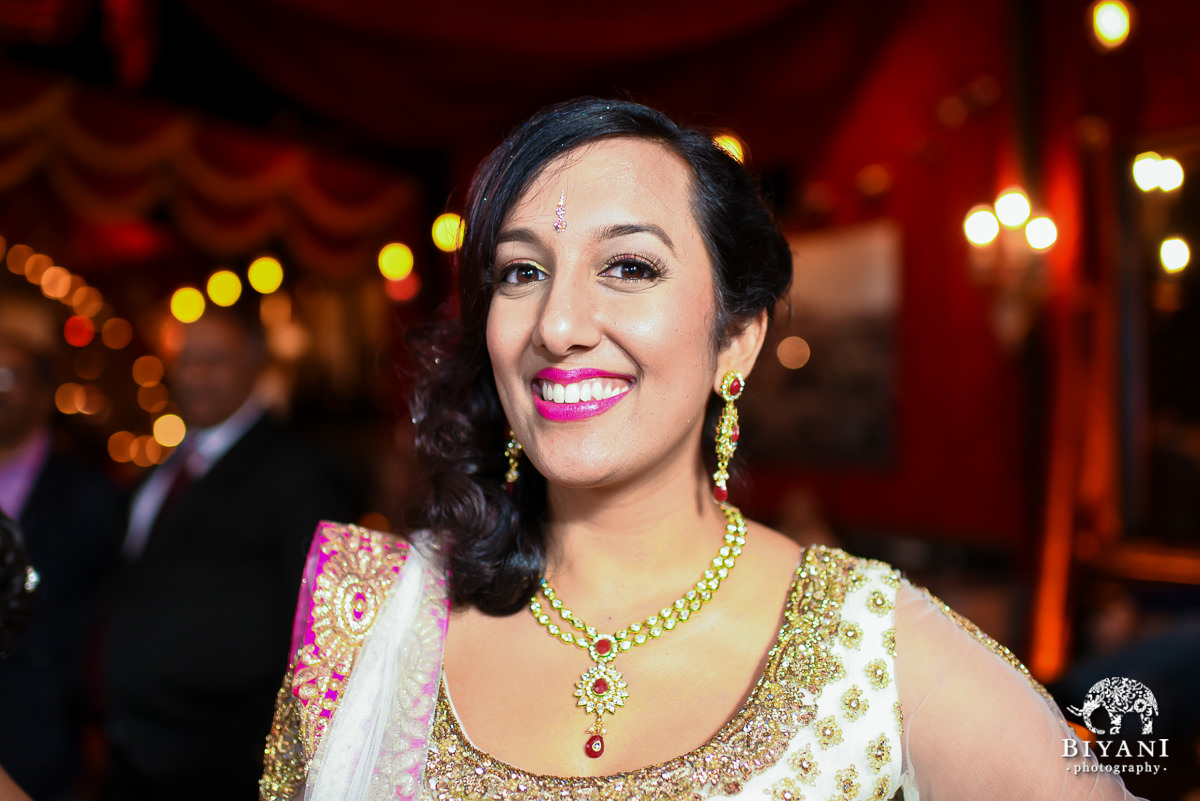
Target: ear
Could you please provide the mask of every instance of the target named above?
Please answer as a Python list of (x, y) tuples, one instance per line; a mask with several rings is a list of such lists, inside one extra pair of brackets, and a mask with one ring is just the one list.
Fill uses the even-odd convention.
[(728, 371), (737, 370), (744, 376), (749, 376), (764, 342), (768, 326), (767, 311), (763, 310), (745, 323), (741, 329), (730, 336), (724, 348), (718, 353), (716, 374), (714, 378), (714, 392), (719, 393), (723, 378)]

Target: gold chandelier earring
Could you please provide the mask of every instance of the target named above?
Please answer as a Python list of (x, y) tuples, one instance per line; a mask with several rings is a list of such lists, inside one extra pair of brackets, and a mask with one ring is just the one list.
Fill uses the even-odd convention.
[(719, 419), (716, 435), (717, 470), (713, 475), (714, 484), (713, 496), (716, 501), (723, 503), (728, 499), (727, 483), (729, 479), (728, 464), (736, 449), (739, 438), (738, 416), (735, 402), (743, 392), (745, 384), (744, 376), (738, 371), (730, 370), (723, 377), (720, 394), (725, 403)]
[(512, 491), (519, 477), (519, 459), (523, 449), (520, 443), (517, 441), (515, 433), (510, 427), (508, 430), (508, 439), (505, 449), (505, 455), (508, 465), (508, 469), (505, 475), (506, 490)]

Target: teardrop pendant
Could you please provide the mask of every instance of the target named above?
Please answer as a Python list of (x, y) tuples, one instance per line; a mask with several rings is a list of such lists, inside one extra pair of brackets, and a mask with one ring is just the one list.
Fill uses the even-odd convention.
[(588, 739), (584, 747), (585, 755), (590, 758), (599, 758), (604, 753), (604, 742), (602, 736), (597, 734)]

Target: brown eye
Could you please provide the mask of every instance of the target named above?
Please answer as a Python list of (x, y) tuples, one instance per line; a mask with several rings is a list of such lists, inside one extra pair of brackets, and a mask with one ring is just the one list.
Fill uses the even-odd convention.
[(625, 257), (611, 262), (601, 275), (629, 281), (655, 280), (661, 276), (661, 272), (653, 265), (640, 259)]
[(501, 276), (502, 282), (512, 284), (525, 284), (545, 280), (547, 275), (538, 265), (531, 263), (519, 263), (508, 267)]

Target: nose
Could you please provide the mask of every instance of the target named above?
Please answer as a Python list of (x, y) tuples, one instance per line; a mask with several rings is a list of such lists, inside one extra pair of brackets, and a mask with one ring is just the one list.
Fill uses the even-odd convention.
[(582, 271), (568, 270), (559, 270), (552, 280), (549, 290), (544, 296), (533, 338), (534, 345), (544, 349), (554, 356), (565, 356), (576, 351), (589, 349), (597, 345), (600, 339), (600, 329), (595, 302), (588, 277)]

